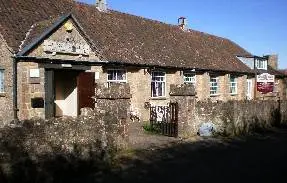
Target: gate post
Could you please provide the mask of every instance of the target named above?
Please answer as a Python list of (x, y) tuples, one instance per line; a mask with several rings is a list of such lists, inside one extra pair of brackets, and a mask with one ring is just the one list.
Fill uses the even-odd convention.
[(193, 84), (188, 84), (176, 85), (172, 84), (171, 86), (170, 84), (170, 102), (173, 103), (178, 103), (178, 136), (181, 137), (185, 137), (192, 136), (197, 133), (195, 132), (194, 132), (196, 128), (194, 126), (193, 120), (194, 116), (195, 96), (196, 95), (195, 90)]
[(129, 139), (129, 134), (128, 130), (130, 122), (129, 113), (131, 101), (132, 96), (130, 92), (130, 88), (129, 84), (125, 83), (112, 83), (109, 88), (103, 85), (98, 85), (97, 87), (96, 94), (95, 99), (96, 97), (96, 108), (104, 111), (112, 115), (110, 118), (115, 117), (115, 119), (110, 120), (114, 122), (111, 124), (106, 124), (112, 126), (118, 129), (117, 132), (118, 130), (119, 135), (117, 139), (117, 145), (122, 144), (122, 146), (125, 146)]

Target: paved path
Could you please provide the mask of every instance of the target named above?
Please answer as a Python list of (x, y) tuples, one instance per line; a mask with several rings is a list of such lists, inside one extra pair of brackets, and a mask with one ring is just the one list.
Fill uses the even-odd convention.
[(104, 178), (105, 182), (133, 182), (137, 183), (144, 182), (179, 182), (232, 182), (287, 182), (287, 129), (275, 129), (268, 132), (264, 132), (262, 136), (258, 134), (251, 136), (233, 139), (207, 139), (197, 142), (187, 142), (175, 144), (165, 148), (142, 150), (137, 152), (133, 152), (133, 156), (123, 157), (119, 159), (120, 164), (120, 168), (116, 169), (113, 173)]

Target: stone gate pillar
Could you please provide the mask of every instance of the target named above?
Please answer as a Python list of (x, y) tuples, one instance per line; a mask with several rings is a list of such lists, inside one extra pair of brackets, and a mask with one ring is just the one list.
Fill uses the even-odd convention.
[(106, 124), (113, 128), (116, 128), (119, 135), (117, 139), (118, 143), (118, 144), (125, 143), (127, 142), (128, 138), (128, 127), (130, 123), (129, 113), (132, 95), (130, 93), (130, 88), (129, 84), (125, 83), (112, 83), (109, 88), (103, 85), (98, 85), (96, 88), (96, 94), (95, 98), (96, 102), (96, 107), (97, 109), (105, 111), (106, 114), (110, 114), (111, 115), (106, 115), (106, 118), (114, 118), (112, 119), (107, 119), (105, 120), (109, 122), (112, 124)]
[(196, 134), (196, 128), (194, 125), (193, 120), (194, 116), (195, 98), (196, 93), (193, 84), (188, 84), (176, 85), (172, 84), (171, 86), (170, 84), (170, 101), (173, 102), (177, 102), (178, 104), (178, 133), (179, 137), (185, 137), (192, 136)]

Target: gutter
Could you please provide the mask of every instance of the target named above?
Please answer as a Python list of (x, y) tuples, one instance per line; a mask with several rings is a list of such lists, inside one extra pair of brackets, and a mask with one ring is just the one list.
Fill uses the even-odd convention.
[(18, 64), (17, 58), (13, 57), (13, 77), (14, 75), (13, 80), (13, 118), (15, 122), (18, 122), (19, 121), (18, 114), (19, 108), (18, 110), (17, 99), (18, 101), (17, 96), (17, 77), (18, 79), (17, 74), (17, 62)]
[(39, 57), (23, 56), (17, 55), (15, 56), (18, 60), (22, 60), (19, 62), (26, 62), (45, 63), (49, 63), (62, 64), (69, 63), (77, 65), (86, 65), (93, 66), (100, 65), (98, 66), (105, 65), (126, 66), (136, 66), (145, 68), (164, 69), (175, 69), (188, 70), (195, 69), (195, 71), (202, 72), (207, 72), (228, 73), (236, 73), (241, 74), (252, 75), (255, 73), (252, 71), (248, 72), (236, 71), (223, 70), (207, 69), (196, 68), (192, 67), (174, 66), (166, 66), (154, 64), (149, 64), (131, 63), (127, 63), (119, 61), (115, 61), (97, 60), (92, 60), (86, 61), (80, 60), (60, 59), (47, 58)]

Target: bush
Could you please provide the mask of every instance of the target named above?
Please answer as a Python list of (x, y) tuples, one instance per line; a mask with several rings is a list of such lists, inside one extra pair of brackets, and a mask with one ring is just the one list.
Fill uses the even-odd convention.
[(145, 123), (143, 126), (143, 128), (146, 132), (154, 134), (156, 134), (160, 133), (160, 127), (156, 125), (153, 125), (153, 126), (149, 123)]

